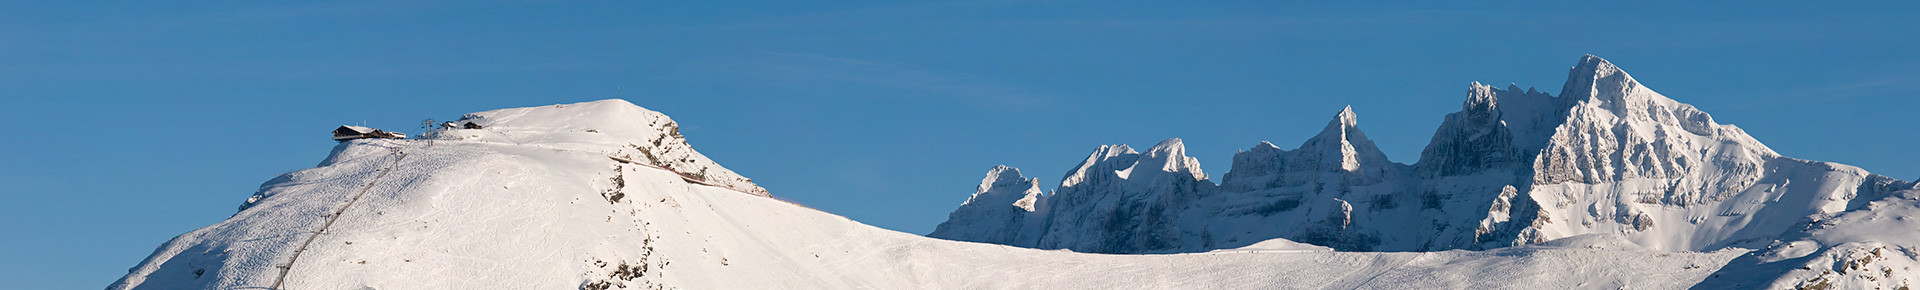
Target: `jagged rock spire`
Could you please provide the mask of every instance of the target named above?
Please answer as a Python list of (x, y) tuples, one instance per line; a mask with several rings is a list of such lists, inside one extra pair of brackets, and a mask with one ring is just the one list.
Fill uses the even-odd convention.
[(1485, 85), (1476, 81), (1470, 83), (1468, 97), (1462, 104), (1461, 112), (1471, 112), (1470, 120), (1476, 123), (1497, 122), (1499, 118), (1498, 103), (1498, 98), (1494, 88), (1489, 85)]
[(1337, 169), (1351, 172), (1361, 169), (1365, 163), (1387, 163), (1386, 156), (1357, 128), (1357, 117), (1349, 105), (1340, 111), (1328, 123), (1321, 133), (1305, 142), (1299, 150), (1313, 153), (1305, 158), (1318, 158), (1323, 169)]
[(1352, 109), (1351, 105), (1349, 105), (1344, 107), (1341, 111), (1336, 114), (1335, 119), (1329, 122), (1329, 127), (1337, 125), (1344, 128), (1353, 128), (1357, 126), (1357, 118)]

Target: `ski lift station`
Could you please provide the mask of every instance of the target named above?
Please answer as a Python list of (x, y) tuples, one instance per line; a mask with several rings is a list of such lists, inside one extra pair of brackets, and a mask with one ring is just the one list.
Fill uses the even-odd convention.
[(368, 138), (376, 138), (403, 139), (407, 137), (404, 133), (392, 132), (386, 131), (360, 126), (343, 125), (333, 131), (333, 140), (344, 142), (350, 140)]

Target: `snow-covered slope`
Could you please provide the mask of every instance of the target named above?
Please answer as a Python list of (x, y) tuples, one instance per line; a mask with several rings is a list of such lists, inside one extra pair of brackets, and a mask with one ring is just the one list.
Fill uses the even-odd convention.
[[(169, 240), (109, 289), (633, 289), (712, 289), (1237, 288), (1675, 288), (1699, 282), (1743, 251), (1671, 253), (1579, 242), (1519, 247), (1480, 252), (1370, 253), (1337, 252), (1280, 240), (1206, 253), (1147, 255), (1112, 255), (1040, 250), (928, 238), (871, 227), (837, 216), (763, 197), (746, 184), (697, 181), (686, 171), (694, 167), (641, 165), (623, 155), (667, 132), (657, 123), (665, 118), (619, 100), (475, 113), (467, 119), (486, 122), (484, 129), (445, 129), (424, 140), (369, 139), (344, 142), (320, 166), (272, 179), (232, 218)], [(1141, 155), (1121, 147), (1090, 159), (1090, 165), (1132, 169), (1127, 177), (1161, 176), (1152, 180), (1205, 180), (1174, 141)], [(1022, 203), (1038, 190), (1011, 168), (994, 170), (970, 204)], [(1109, 186), (1132, 186), (1109, 175), (1089, 174), (1082, 184), (1108, 177)], [(724, 168), (704, 162), (709, 177), (719, 177)], [(960, 215), (1000, 219), (1019, 214)]]
[(1755, 287), (1810, 289), (1895, 289), (1912, 288), (1920, 279), (1920, 241), (1920, 185), (1873, 175), (1857, 189), (1858, 194), (1847, 205), (1846, 211), (1831, 215), (1816, 216), (1760, 249), (1747, 253), (1695, 288), (1710, 289), (1750, 289)]

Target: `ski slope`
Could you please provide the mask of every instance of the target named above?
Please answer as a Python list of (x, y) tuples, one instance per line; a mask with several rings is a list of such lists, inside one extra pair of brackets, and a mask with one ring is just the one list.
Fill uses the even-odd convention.
[[(665, 116), (619, 100), (470, 113), (466, 120), (483, 123), (486, 129), (442, 129), (421, 140), (368, 139), (343, 142), (318, 167), (286, 174), (267, 182), (232, 218), (182, 235), (164, 244), (109, 289), (264, 289), (390, 289), (933, 289), (1040, 288), (1063, 289), (1167, 288), (1394, 288), (1611, 289), (1622, 288), (1679, 288), (1699, 282), (1748, 251), (1668, 252), (1639, 248), (1617, 236), (1585, 235), (1548, 243), (1490, 250), (1386, 253), (1338, 252), (1277, 239), (1240, 248), (1198, 253), (1142, 255), (1091, 254), (944, 240), (887, 230), (737, 189), (758, 188), (685, 145)], [(666, 164), (657, 168), (618, 162), (609, 156)], [(718, 186), (691, 183), (682, 175), (708, 175)]]

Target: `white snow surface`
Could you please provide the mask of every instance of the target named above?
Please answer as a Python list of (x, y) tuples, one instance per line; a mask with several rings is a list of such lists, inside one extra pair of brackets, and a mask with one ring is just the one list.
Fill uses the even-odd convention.
[[(1698, 282), (1743, 251), (1672, 253), (1642, 250), (1528, 246), (1476, 252), (1374, 253), (1336, 252), (1282, 240), (1208, 253), (1137, 255), (1092, 254), (943, 240), (882, 229), (726, 186), (689, 183), (680, 173), (613, 160), (630, 144), (649, 144), (658, 133), (650, 112), (617, 99), (588, 103), (494, 111), (469, 118), (489, 122), (485, 129), (446, 129), (425, 140), (366, 139), (344, 142), (318, 167), (287, 174), (267, 182), (239, 213), (225, 221), (181, 235), (164, 244), (109, 289), (237, 289), (279, 287), (286, 289), (921, 289), (1037, 288), (1090, 289), (1141, 288), (1184, 289), (1230, 288), (1506, 288), (1678, 288)], [(1032, 181), (1007, 168), (983, 181), (981, 201), (1001, 193), (1030, 194)], [(1175, 141), (1138, 159), (1185, 163)], [(1143, 163), (1152, 171), (1197, 169), (1157, 162)], [(710, 164), (708, 173), (731, 172)], [(1179, 178), (1204, 177), (1196, 171)]]

